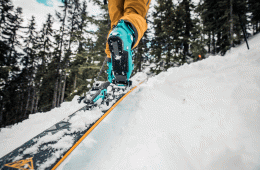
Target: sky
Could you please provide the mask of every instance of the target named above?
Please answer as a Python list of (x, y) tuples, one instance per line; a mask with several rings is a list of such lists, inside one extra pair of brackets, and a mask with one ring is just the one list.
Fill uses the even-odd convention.
[[(55, 14), (55, 9), (58, 9), (58, 6), (62, 4), (56, 0), (50, 1), (52, 0), (46, 1), (45, 2), (46, 5), (45, 5), (42, 3), (40, 3), (35, 0), (12, 0), (14, 6), (17, 7), (21, 7), (23, 10), (23, 16), (24, 20), (23, 24), (24, 26), (28, 25), (30, 18), (31, 20), (32, 15), (35, 16), (36, 20), (36, 24), (38, 29), (39, 30), (42, 25), (47, 19), (47, 14), (49, 13), (54, 16)], [(47, 6), (48, 5), (53, 5), (51, 6)], [(42, 0), (41, 2), (43, 2)]]
[[(60, 6), (62, 6), (61, 0), (12, 0), (14, 6), (17, 7), (21, 7), (23, 10), (23, 16), (24, 20), (23, 25), (26, 26), (28, 25), (30, 18), (31, 20), (32, 15), (35, 16), (36, 20), (36, 27), (38, 30), (42, 27), (43, 23), (47, 20), (47, 14), (49, 13), (53, 16), (55, 16), (55, 9), (56, 11), (60, 11), (59, 5)], [(93, 3), (88, 3), (87, 10), (89, 13), (89, 15), (96, 15), (99, 13), (99, 9), (98, 6), (91, 4)], [(59, 28), (58, 24), (54, 22), (54, 28), (58, 29)], [(96, 27), (92, 26), (88, 29), (96, 29)], [(56, 21), (56, 17), (54, 17), (55, 19)]]
[[(256, 170), (260, 168), (260, 76), (260, 33), (249, 39), (250, 50), (248, 50), (245, 43), (228, 51), (225, 56), (210, 56), (206, 59), (194, 63), (172, 68), (148, 79), (145, 73), (149, 72), (149, 68), (154, 66), (147, 63), (148, 67), (131, 78), (135, 85), (144, 80), (148, 80), (140, 85), (121, 102), (80, 144), (58, 168), (58, 170), (84, 169), (129, 170), (135, 169), (144, 170), (156, 169), (169, 170), (250, 170)], [(56, 160), (66, 149), (71, 147), (73, 139), (71, 136), (61, 136), (63, 134), (81, 131), (85, 126), (96, 120), (103, 114), (100, 108), (96, 108), (91, 111), (78, 111), (73, 118), (69, 120), (65, 118), (84, 105), (77, 103), (77, 95), (72, 102), (63, 102), (60, 108), (56, 108), (48, 112), (29, 115), (29, 119), (9, 127), (0, 129), (0, 158), (10, 152), (41, 132), (62, 120), (72, 122), (72, 131), (65, 130), (53, 135), (49, 134), (42, 138), (36, 140), (36, 144), (25, 150), (21, 151), (21, 155), (13, 157), (13, 161), (18, 160), (23, 156), (37, 152), (39, 145), (45, 143), (54, 150), (58, 150), (37, 169), (43, 169), (49, 166), (51, 162)], [(52, 140), (59, 143), (48, 143)]]
[[(21, 7), (23, 10), (24, 22), (24, 26), (28, 25), (28, 20), (30, 20), (32, 15), (34, 15), (36, 18), (36, 22), (38, 26), (37, 28), (40, 29), (39, 26), (43, 26), (41, 25), (46, 21), (48, 12), (49, 13), (53, 15), (54, 17), (55, 15), (55, 10), (59, 11), (59, 7), (57, 7), (62, 5), (61, 0), (12, 0), (13, 3), (15, 7)], [(96, 15), (100, 13), (99, 7), (97, 5), (93, 5), (93, 3), (88, 3), (88, 9), (89, 15)], [(156, 2), (157, 1), (153, 0), (151, 2), (151, 9)], [(199, 2), (199, 0), (193, 0), (193, 2)], [(91, 29), (97, 29), (96, 27), (92, 27)], [(154, 10), (150, 9), (149, 12), (151, 12)], [(177, 1), (178, 0), (174, 0), (175, 4)], [(89, 2), (89, 0), (86, 1)]]
[[(53, 5), (52, 5), (54, 3), (51, 0), (36, 0), (38, 3), (41, 3), (44, 4), (45, 6), (50, 6), (50, 7), (53, 7)], [(59, 0), (59, 2), (61, 2), (61, 0)], [(58, 1), (58, 0), (57, 0)]]

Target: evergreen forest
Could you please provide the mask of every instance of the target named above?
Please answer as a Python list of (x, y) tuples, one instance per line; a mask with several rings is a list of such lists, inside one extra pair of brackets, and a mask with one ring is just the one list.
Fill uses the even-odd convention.
[[(108, 8), (102, 0), (62, 0), (62, 5), (54, 17), (49, 13), (42, 25), (36, 25), (36, 18), (32, 15), (27, 27), (21, 25), (24, 21), (23, 15), (23, 9), (19, 7), (15, 8), (11, 0), (0, 0), (0, 117), (0, 128), (18, 123), (28, 118), (30, 114), (38, 112), (46, 112), (56, 107), (60, 107), (63, 102), (72, 100), (75, 95), (82, 96), (90, 89), (98, 74), (106, 57), (105, 50), (107, 36), (110, 26)], [(244, 37), (249, 38), (260, 31), (260, 0), (202, 0), (198, 3), (188, 0), (153, 0), (150, 6), (154, 7), (153, 11), (148, 13), (146, 20), (148, 24), (148, 29), (139, 44), (133, 51), (135, 68), (133, 74), (142, 70), (145, 65), (154, 65), (152, 72), (157, 74), (171, 67), (177, 67), (204, 59), (211, 55), (223, 55), (231, 48), (245, 42)], [(90, 16), (87, 7), (91, 3), (99, 6), (102, 13), (97, 16)], [(99, 81), (106, 81), (107, 77), (105, 70), (99, 77)], [(96, 25), (98, 29), (94, 31), (89, 30), (90, 24)], [(54, 23), (58, 23), (59, 29), (53, 27)]]

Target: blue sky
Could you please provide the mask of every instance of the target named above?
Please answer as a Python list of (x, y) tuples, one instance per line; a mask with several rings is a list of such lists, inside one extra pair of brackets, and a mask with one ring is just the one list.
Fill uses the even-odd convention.
[[(53, 4), (51, 0), (35, 0), (39, 3), (41, 3), (45, 5), (46, 6), (54, 7), (53, 6)], [(60, 0), (55, 0), (60, 2), (62, 1)]]

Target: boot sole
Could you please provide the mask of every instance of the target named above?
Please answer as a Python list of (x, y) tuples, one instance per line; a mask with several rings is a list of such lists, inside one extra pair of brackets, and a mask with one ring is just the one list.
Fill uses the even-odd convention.
[(128, 52), (123, 50), (124, 49), (123, 42), (121, 38), (117, 36), (110, 36), (108, 40), (109, 48), (111, 55), (113, 70), (115, 78), (114, 81), (116, 83), (124, 84), (128, 84), (127, 75), (128, 70), (129, 72), (128, 65)]

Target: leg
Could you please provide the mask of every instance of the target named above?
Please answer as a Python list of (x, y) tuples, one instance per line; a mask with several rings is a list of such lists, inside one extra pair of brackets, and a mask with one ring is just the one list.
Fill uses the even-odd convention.
[(126, 0), (109, 0), (108, 7), (109, 14), (111, 22), (111, 29), (112, 29), (114, 25), (118, 24), (117, 23), (124, 14), (124, 1)]
[[(145, 19), (148, 11), (151, 0), (109, 0), (108, 6), (109, 14), (111, 22), (111, 30), (110, 30), (108, 35), (109, 35), (112, 29), (117, 23), (120, 19), (122, 19), (130, 22), (133, 26), (133, 28), (135, 32), (135, 41), (133, 47), (134, 48), (137, 46), (147, 28), (147, 24)], [(108, 58), (111, 58), (108, 43), (106, 43), (106, 48), (105, 52), (106, 52)]]
[[(108, 40), (108, 37), (112, 30), (113, 26), (115, 26), (119, 20), (123, 15), (124, 11), (124, 0), (109, 0), (108, 7), (109, 14), (111, 22), (111, 27), (107, 37)], [(106, 43), (106, 47), (105, 52), (107, 54), (108, 62), (107, 61), (108, 68), (107, 72), (108, 76), (108, 81), (111, 83), (114, 78), (114, 75), (112, 73), (112, 65), (110, 52), (108, 43)]]
[[(115, 0), (110, 2), (109, 10), (109, 14), (111, 19), (111, 30), (109, 31), (108, 38), (106, 45), (106, 53), (109, 61), (108, 64), (109, 69), (108, 70), (108, 81), (121, 84), (129, 84), (129, 80), (134, 67), (132, 56), (132, 49), (136, 47), (141, 39), (144, 33), (147, 29), (147, 24), (145, 19), (147, 12), (149, 8), (150, 0), (125, 0), (125, 2), (120, 1), (120, 3)], [(125, 16), (119, 16), (123, 14)], [(121, 9), (124, 8), (124, 11)]]

